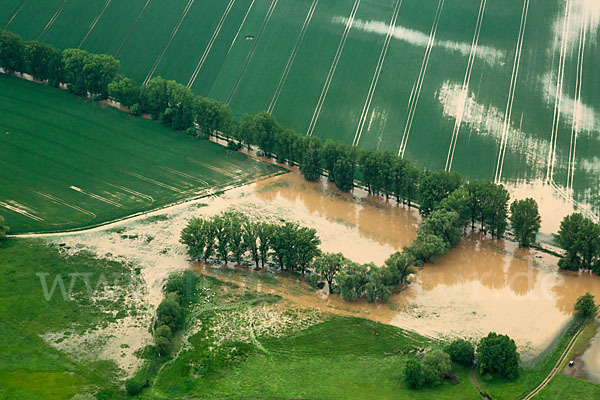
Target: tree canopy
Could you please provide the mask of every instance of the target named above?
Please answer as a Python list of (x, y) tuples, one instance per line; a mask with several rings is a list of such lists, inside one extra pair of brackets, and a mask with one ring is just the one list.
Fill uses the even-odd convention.
[(521, 247), (528, 247), (535, 242), (537, 233), (538, 233), (541, 226), (541, 218), (538, 209), (537, 202), (531, 198), (527, 198), (528, 199), (514, 201), (510, 207), (510, 220), (514, 234)]
[(481, 339), (477, 347), (477, 364), (481, 374), (497, 374), (511, 379), (515, 379), (519, 373), (520, 354), (519, 356), (515, 342), (506, 335), (499, 335), (494, 332), (490, 332), (487, 336)]

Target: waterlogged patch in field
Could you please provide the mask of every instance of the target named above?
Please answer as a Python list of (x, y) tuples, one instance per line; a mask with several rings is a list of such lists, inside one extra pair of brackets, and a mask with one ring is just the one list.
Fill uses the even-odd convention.
[(93, 226), (188, 199), (200, 197), (265, 176), (281, 173), (280, 168), (258, 162), (208, 141), (202, 142), (144, 119), (134, 118), (120, 111), (79, 99), (61, 91), (15, 78), (1, 76), (0, 81), (0, 139), (6, 155), (0, 160), (0, 215), (5, 216), (12, 233), (67, 230)]
[[(600, 21), (600, 7), (595, 0), (508, 0), (500, 3), (484, 0), (447, 1), (443, 0), (349, 0), (330, 2), (319, 0), (236, 0), (206, 3), (195, 1), (137, 0), (125, 6), (115, 1), (104, 3), (93, 0), (73, 4), (57, 0), (49, 2), (26, 1), (22, 8), (12, 5), (7, 27), (28, 38), (43, 37), (63, 47), (77, 42), (95, 52), (113, 54), (121, 60), (124, 72), (140, 83), (157, 74), (186, 84), (196, 92), (229, 103), (237, 120), (246, 112), (270, 111), (287, 126), (324, 139), (331, 138), (362, 147), (388, 150), (402, 155), (424, 168), (455, 170), (472, 179), (488, 179), (517, 186), (542, 183), (564, 201), (566, 213), (575, 209), (595, 219), (600, 212), (599, 159), (600, 99), (593, 80), (600, 58), (596, 51)], [(72, 26), (63, 23), (74, 8), (83, 9), (81, 21)], [(552, 217), (552, 211), (544, 211), (542, 215)]]
[[(415, 210), (389, 204), (378, 198), (372, 198), (357, 190), (354, 195), (340, 192), (328, 184), (306, 182), (300, 174), (292, 173), (229, 191), (217, 198), (203, 199), (200, 209), (196, 203), (185, 204), (157, 213), (168, 215), (167, 219), (150, 217), (151, 224), (141, 219), (124, 222), (106, 232), (99, 231), (62, 238), (70, 247), (85, 246), (100, 255), (121, 256), (138, 264), (146, 284), (150, 304), (158, 304), (162, 297), (160, 286), (169, 273), (191, 267), (195, 271), (264, 295), (274, 296), (304, 307), (326, 313), (361, 317), (415, 331), (423, 335), (438, 338), (466, 337), (475, 340), (491, 331), (505, 333), (515, 339), (526, 360), (533, 359), (549, 346), (570, 320), (577, 297), (588, 291), (600, 296), (600, 278), (587, 274), (583, 277), (558, 271), (555, 257), (517, 248), (512, 243), (487, 239), (476, 234), (466, 239), (456, 248), (433, 264), (429, 264), (413, 278), (410, 287), (393, 295), (388, 304), (370, 304), (365, 301), (345, 302), (337, 296), (313, 290), (299, 277), (252, 271), (250, 261), (246, 260), (243, 267), (214, 267), (192, 263), (187, 259), (184, 247), (178, 242), (179, 234), (191, 217), (211, 217), (226, 211), (239, 211), (254, 220), (274, 222), (288, 221), (315, 228), (322, 241), (321, 250), (328, 252), (341, 252), (356, 262), (382, 264), (392, 253), (413, 241), (419, 218)], [(273, 314), (262, 310), (255, 315), (262, 316)], [(245, 319), (244, 314), (233, 313), (237, 319)]]

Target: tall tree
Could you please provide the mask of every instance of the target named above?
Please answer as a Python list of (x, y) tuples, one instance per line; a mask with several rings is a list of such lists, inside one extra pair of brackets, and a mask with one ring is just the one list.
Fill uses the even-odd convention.
[(10, 229), (6, 224), (3, 216), (0, 216), (0, 241), (1, 241), (5, 240)]
[(421, 175), (419, 182), (419, 188), (420, 212), (422, 216), (427, 216), (437, 207), (440, 202), (446, 198), (455, 190), (459, 188), (463, 180), (457, 172), (450, 172), (440, 171), (434, 173), (426, 172)]
[(259, 242), (259, 252), (261, 263), (262, 268), (264, 268), (269, 256), (269, 254), (271, 247), (271, 238), (273, 234), (274, 227), (271, 225), (264, 222), (260, 222), (256, 227), (256, 231)]
[(243, 240), (246, 247), (250, 253), (253, 261), (257, 270), (259, 268), (260, 256), (258, 238), (258, 223), (245, 220), (242, 228)]
[(213, 222), (215, 231), (215, 236), (217, 240), (216, 246), (218, 258), (224, 263), (227, 264), (229, 260), (229, 256), (231, 249), (231, 227), (230, 220), (224, 216), (217, 216), (213, 218)]
[(264, 152), (265, 156), (270, 158), (276, 143), (276, 136), (282, 129), (276, 119), (270, 114), (266, 112), (262, 112), (254, 117), (254, 120), (256, 128), (256, 143), (263, 152)]
[(321, 162), (320, 157), (321, 153), (320, 148), (321, 146), (319, 138), (307, 137), (303, 139), (304, 145), (304, 150), (300, 168), (305, 179), (309, 181), (317, 181), (321, 176)]
[(82, 72), (85, 84), (85, 88), (90, 94), (104, 97), (108, 97), (108, 85), (116, 78), (120, 68), (120, 62), (110, 55), (100, 54), (86, 54), (85, 61)]
[(400, 285), (408, 282), (409, 275), (413, 274), (417, 271), (411, 267), (414, 265), (415, 261), (413, 257), (407, 252), (394, 252), (385, 262), (385, 266), (389, 269), (392, 281), (388, 282), (389, 285)]
[(139, 89), (133, 80), (125, 77), (120, 78), (112, 82), (108, 85), (108, 92), (109, 96), (126, 107), (130, 107), (137, 103), (139, 103), (140, 99), (140, 93)]
[(532, 198), (526, 198), (528, 199), (514, 201), (510, 207), (510, 221), (515, 235), (521, 247), (528, 247), (535, 242), (537, 233), (538, 233), (541, 226), (541, 218), (538, 209), (537, 202)]
[(499, 374), (510, 379), (514, 379), (519, 375), (519, 368), (520, 356), (517, 351), (517, 347), (514, 340), (505, 335), (499, 335), (491, 331), (487, 336), (481, 339), (477, 347), (477, 364), (481, 374), (491, 373)]
[(587, 318), (593, 316), (596, 312), (596, 305), (594, 301), (594, 297), (591, 293), (587, 292), (578, 298), (574, 308), (577, 314), (583, 318)]
[(564, 251), (565, 249), (565, 254), (559, 261), (559, 267), (572, 270), (586, 269), (590, 269), (600, 273), (600, 227), (589, 219), (578, 213), (567, 216), (563, 219), (556, 240)]
[(58, 86), (62, 79), (63, 64), (62, 59), (62, 53), (58, 49), (51, 45), (33, 40), (26, 42), (24, 47), (25, 57), (26, 71), (36, 79), (42, 81), (46, 81), (53, 86)]
[(321, 278), (327, 282), (329, 293), (334, 293), (334, 280), (341, 269), (350, 262), (340, 253), (335, 254), (333, 253), (326, 253), (321, 255), (314, 260), (313, 267), (315, 271)]
[(14, 72), (23, 71), (24, 65), (24, 58), (25, 46), (21, 37), (11, 32), (4, 30), (0, 30), (0, 67), (4, 69), (5, 73), (10, 74)]
[(167, 81), (160, 77), (154, 77), (146, 84), (140, 88), (140, 104), (142, 111), (148, 113), (156, 120), (160, 118), (161, 114), (165, 111), (168, 106), (168, 100)]
[(236, 138), (242, 143), (249, 149), (255, 142), (256, 132), (257, 130), (254, 118), (253, 116), (248, 114), (244, 114), (241, 121), (237, 127), (236, 134)]
[(418, 230), (419, 235), (426, 234), (438, 236), (446, 242), (449, 248), (453, 247), (461, 239), (462, 235), (461, 223), (459, 215), (455, 211), (437, 210), (431, 213), (429, 217), (422, 222)]

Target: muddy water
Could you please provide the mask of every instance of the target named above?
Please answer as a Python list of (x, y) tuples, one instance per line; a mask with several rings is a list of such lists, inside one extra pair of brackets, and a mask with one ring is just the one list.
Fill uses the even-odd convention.
[(600, 328), (595, 336), (592, 340), (590, 346), (581, 357), (584, 364), (588, 379), (592, 381), (600, 383)]
[[(463, 337), (476, 339), (492, 331), (508, 334), (516, 340), (526, 358), (536, 356), (549, 345), (569, 320), (576, 298), (588, 290), (600, 298), (600, 277), (561, 273), (557, 271), (555, 257), (517, 248), (513, 243), (472, 235), (463, 240), (459, 246), (433, 264), (425, 266), (412, 280), (410, 287), (392, 296), (388, 304), (368, 304), (364, 300), (350, 303), (311, 289), (295, 277), (251, 271), (247, 268), (228, 269), (193, 266), (205, 272), (253, 289), (272, 292), (301, 305), (342, 315), (360, 316), (412, 330), (433, 337)], [(65, 242), (75, 249), (78, 244), (107, 257), (120, 256), (139, 264), (147, 287), (141, 296), (151, 314), (162, 298), (161, 285), (170, 272), (189, 268), (184, 248), (178, 241), (180, 231), (191, 217), (207, 217), (229, 210), (237, 210), (256, 220), (296, 222), (316, 229), (322, 241), (321, 249), (328, 252), (341, 252), (356, 262), (382, 264), (390, 254), (413, 241), (419, 220), (417, 212), (359, 191), (352, 194), (342, 193), (325, 182), (307, 183), (296, 171), (254, 184), (230, 190), (219, 197), (198, 200), (154, 213), (167, 215), (168, 219), (150, 223), (140, 219), (113, 224), (110, 228), (120, 227), (124, 232), (105, 230), (63, 237), (54, 240)], [(125, 329), (122, 333), (124, 341), (129, 333)]]

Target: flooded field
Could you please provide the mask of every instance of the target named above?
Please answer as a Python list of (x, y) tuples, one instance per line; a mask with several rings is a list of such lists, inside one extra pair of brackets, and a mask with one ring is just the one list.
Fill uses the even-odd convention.
[[(257, 272), (243, 266), (214, 267), (192, 264), (191, 268), (260, 291), (271, 292), (302, 306), (336, 314), (359, 316), (405, 328), (432, 337), (463, 337), (476, 339), (492, 331), (508, 334), (516, 340), (526, 360), (533, 358), (549, 346), (571, 317), (576, 298), (588, 290), (600, 298), (600, 277), (564, 273), (557, 270), (557, 258), (531, 250), (518, 249), (514, 243), (482, 237), (478, 234), (471, 234), (456, 248), (433, 264), (428, 264), (412, 278), (412, 285), (393, 295), (388, 304), (369, 304), (364, 301), (348, 302), (312, 289), (296, 276)], [(229, 191), (220, 196), (194, 201), (86, 233), (57, 237), (56, 241), (65, 242), (72, 248), (89, 248), (100, 256), (125, 258), (139, 264), (146, 286), (143, 298), (150, 313), (161, 300), (161, 285), (170, 272), (190, 268), (184, 249), (178, 241), (180, 231), (191, 217), (207, 217), (229, 210), (237, 210), (254, 219), (275, 222), (282, 220), (296, 222), (316, 229), (322, 241), (321, 249), (328, 252), (341, 252), (356, 262), (381, 264), (390, 254), (413, 241), (419, 221), (418, 212), (357, 191), (354, 195), (342, 193), (326, 183), (308, 183), (296, 171), (288, 174)], [(112, 335), (127, 337), (130, 333), (124, 329), (119, 332), (111, 331)], [(138, 345), (143, 346), (150, 338), (148, 334)]]
[(599, 328), (595, 336), (592, 340), (590, 346), (582, 356), (581, 359), (584, 364), (588, 379), (595, 382), (600, 383), (600, 329)]

